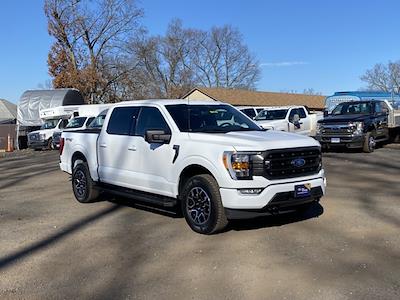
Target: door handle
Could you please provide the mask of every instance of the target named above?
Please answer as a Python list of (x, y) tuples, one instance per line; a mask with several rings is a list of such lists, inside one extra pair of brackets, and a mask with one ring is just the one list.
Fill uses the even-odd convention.
[(132, 146), (128, 147), (128, 150), (131, 151), (136, 151), (137, 149), (137, 147), (135, 146)]
[(107, 145), (103, 143), (103, 144), (98, 145), (102, 148), (106, 148), (107, 146)]

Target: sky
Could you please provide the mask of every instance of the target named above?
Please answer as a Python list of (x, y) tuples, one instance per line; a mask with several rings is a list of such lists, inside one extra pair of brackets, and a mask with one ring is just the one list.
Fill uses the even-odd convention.
[[(204, 29), (229, 24), (236, 28), (242, 33), (244, 41), (259, 61), (262, 73), (256, 89), (263, 91), (289, 92), (294, 91), (301, 92), (305, 89), (312, 89), (325, 95), (330, 95), (336, 91), (355, 90), (365, 87), (359, 76), (377, 63), (400, 60), (400, 40), (399, 36), (400, 20), (400, 1), (393, 0), (329, 0), (322, 1), (310, 0), (245, 0), (205, 0), (199, 1), (185, 0), (140, 0), (137, 5), (145, 11), (142, 23), (148, 30), (150, 34), (164, 34), (168, 24), (174, 18), (182, 19), (184, 27)], [(43, 10), (43, 0), (0, 0), (0, 97), (16, 103), (26, 89), (36, 89), (51, 79), (47, 71), (47, 55), (53, 40), (48, 36), (46, 19)]]

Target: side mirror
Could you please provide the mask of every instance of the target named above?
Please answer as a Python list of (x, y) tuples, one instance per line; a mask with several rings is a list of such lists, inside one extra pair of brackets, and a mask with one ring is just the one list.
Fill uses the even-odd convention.
[(299, 123), (300, 119), (300, 118), (299, 114), (294, 114), (292, 121), (292, 123), (295, 123), (293, 124)]
[(164, 130), (147, 130), (145, 135), (145, 139), (148, 143), (167, 144), (169, 143), (171, 138), (171, 134), (167, 133), (166, 134)]
[(323, 113), (324, 119), (326, 116), (327, 118), (329, 114), (327, 110), (324, 110)]

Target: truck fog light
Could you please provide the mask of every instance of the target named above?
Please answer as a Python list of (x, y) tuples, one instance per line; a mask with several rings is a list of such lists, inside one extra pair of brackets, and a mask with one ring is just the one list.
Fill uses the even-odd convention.
[(239, 193), (243, 195), (252, 195), (259, 194), (261, 193), (263, 189), (261, 188), (249, 188), (247, 189), (238, 189)]

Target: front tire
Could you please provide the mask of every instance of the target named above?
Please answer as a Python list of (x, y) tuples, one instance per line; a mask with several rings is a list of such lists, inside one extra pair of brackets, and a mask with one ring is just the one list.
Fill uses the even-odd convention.
[(181, 199), (182, 211), (186, 221), (193, 231), (203, 234), (211, 234), (216, 233), (224, 229), (228, 223), (222, 203), (218, 185), (215, 179), (211, 175), (205, 174), (197, 175), (190, 178), (185, 185), (182, 191)]
[(53, 138), (49, 138), (48, 142), (47, 149), (52, 150), (56, 149), (54, 147), (54, 145), (52, 139)]
[(366, 153), (371, 153), (375, 150), (376, 144), (376, 142), (373, 134), (371, 133), (373, 132), (368, 132), (365, 137), (363, 148), (363, 151)]
[(83, 203), (89, 203), (95, 201), (99, 196), (99, 191), (94, 187), (95, 185), (92, 179), (86, 162), (80, 162), (74, 167), (72, 177), (72, 187), (74, 195), (78, 202)]

